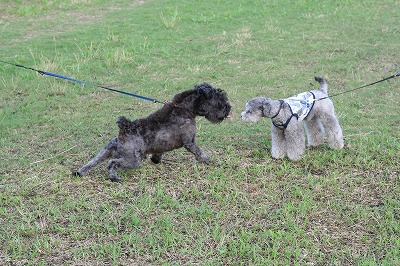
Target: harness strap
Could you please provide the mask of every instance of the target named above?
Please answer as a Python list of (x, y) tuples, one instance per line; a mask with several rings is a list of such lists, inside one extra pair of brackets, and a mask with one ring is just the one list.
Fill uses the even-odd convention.
[(290, 122), (293, 117), (296, 117), (297, 120), (298, 118), (297, 114), (292, 114), (286, 121), (285, 123), (278, 123), (274, 121), (272, 121), (273, 125), (278, 128), (281, 129), (286, 129)]
[(280, 106), (278, 112), (276, 113), (277, 114), (270, 118), (272, 119), (276, 117), (276, 115), (277, 117), (280, 112), (282, 108), (284, 101), (283, 100), (279, 100), (280, 102)]
[[(297, 117), (295, 118), (298, 119), (298, 115), (295, 113), (293, 113), (291, 109), (290, 110), (292, 114), (286, 121), (285, 123), (279, 122), (274, 121), (273, 119), (276, 117), (277, 117), (281, 110), (283, 105), (285, 102), (283, 100), (279, 100), (280, 102), (280, 107), (276, 115), (271, 118), (272, 124), (276, 127), (280, 129), (286, 129), (290, 122), (293, 117)], [(290, 108), (290, 106), (288, 107)]]

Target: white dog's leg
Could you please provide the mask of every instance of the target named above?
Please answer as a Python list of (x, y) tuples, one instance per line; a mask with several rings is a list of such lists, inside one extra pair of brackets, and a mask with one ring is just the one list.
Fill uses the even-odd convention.
[(327, 142), (330, 148), (335, 149), (342, 149), (344, 146), (344, 142), (343, 137), (342, 130), (339, 124), (338, 118), (336, 117), (334, 113), (330, 113), (332, 114), (325, 114), (325, 119), (321, 120), (324, 126), (327, 138)]
[(324, 140), (324, 129), (321, 122), (319, 118), (315, 117), (314, 117), (310, 120), (304, 120), (304, 125), (306, 130), (307, 140), (308, 147), (316, 147), (323, 144)]
[(285, 136), (287, 148), (287, 155), (290, 160), (294, 161), (298, 161), (304, 155), (305, 149), (305, 139), (304, 130), (301, 124), (294, 120), (292, 124), (291, 122), (288, 127), (285, 131)]
[(277, 159), (282, 158), (286, 156), (286, 141), (284, 135), (283, 130), (276, 128), (273, 124), (271, 129), (272, 135), (272, 143), (271, 154), (273, 158)]

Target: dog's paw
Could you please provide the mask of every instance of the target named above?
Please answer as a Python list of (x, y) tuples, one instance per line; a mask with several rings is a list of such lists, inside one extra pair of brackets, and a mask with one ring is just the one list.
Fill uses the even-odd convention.
[(150, 158), (153, 163), (157, 164), (161, 163), (162, 158), (161, 155), (152, 155)]
[(210, 165), (212, 163), (210, 158), (206, 157), (208, 158), (202, 158), (199, 160), (197, 161), (203, 163), (204, 163), (208, 165)]
[(77, 171), (74, 172), (73, 173), (72, 171), (71, 176), (76, 177), (81, 177), (82, 175)]
[(323, 82), (323, 78), (318, 76), (316, 76), (314, 77), (315, 81), (316, 81), (320, 83)]
[(110, 181), (113, 182), (119, 182), (117, 183), (122, 182), (122, 179), (118, 177), (114, 177), (110, 178)]

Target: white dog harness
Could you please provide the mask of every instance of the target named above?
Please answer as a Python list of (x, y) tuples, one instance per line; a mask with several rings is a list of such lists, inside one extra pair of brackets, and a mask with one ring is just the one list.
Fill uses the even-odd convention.
[[(284, 101), (286, 103), (289, 105), (292, 114), (287, 120), (285, 123), (279, 123), (279, 124), (273, 121), (274, 126), (278, 127), (279, 128), (286, 129), (292, 118), (295, 117), (300, 121), (301, 121), (306, 118), (312, 109), (315, 101), (315, 95), (311, 92), (304, 92), (288, 98), (286, 99), (281, 100), (281, 107)], [(279, 110), (278, 113), (275, 117), (279, 114)]]
[(296, 116), (299, 121), (301, 121), (305, 118), (306, 118), (309, 113), (312, 109), (314, 104), (315, 96), (312, 92), (304, 92), (283, 100), (290, 106), (292, 114)]

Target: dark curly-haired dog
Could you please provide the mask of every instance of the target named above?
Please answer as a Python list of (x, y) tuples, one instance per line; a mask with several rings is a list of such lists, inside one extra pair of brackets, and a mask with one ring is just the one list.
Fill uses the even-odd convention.
[(177, 94), (173, 99), (172, 103), (167, 104), (147, 117), (131, 121), (124, 117), (120, 117), (117, 123), (120, 129), (118, 137), (113, 138), (107, 146), (100, 151), (98, 155), (73, 174), (81, 177), (87, 174), (91, 169), (104, 160), (110, 159), (108, 163), (109, 178), (113, 181), (121, 181), (117, 174), (117, 170), (123, 168), (137, 168), (141, 166), (143, 160), (147, 158), (147, 155), (151, 155), (151, 160), (155, 163), (160, 163), (162, 158), (163, 153), (179, 148), (183, 147), (195, 155), (196, 161), (201, 162), (210, 163), (210, 158), (205, 151), (200, 148), (195, 142), (196, 132), (195, 116), (203, 116), (213, 123), (218, 123), (224, 120), (229, 114), (231, 107), (226, 94), (223, 90), (217, 89), (206, 83), (195, 85), (195, 87)]

